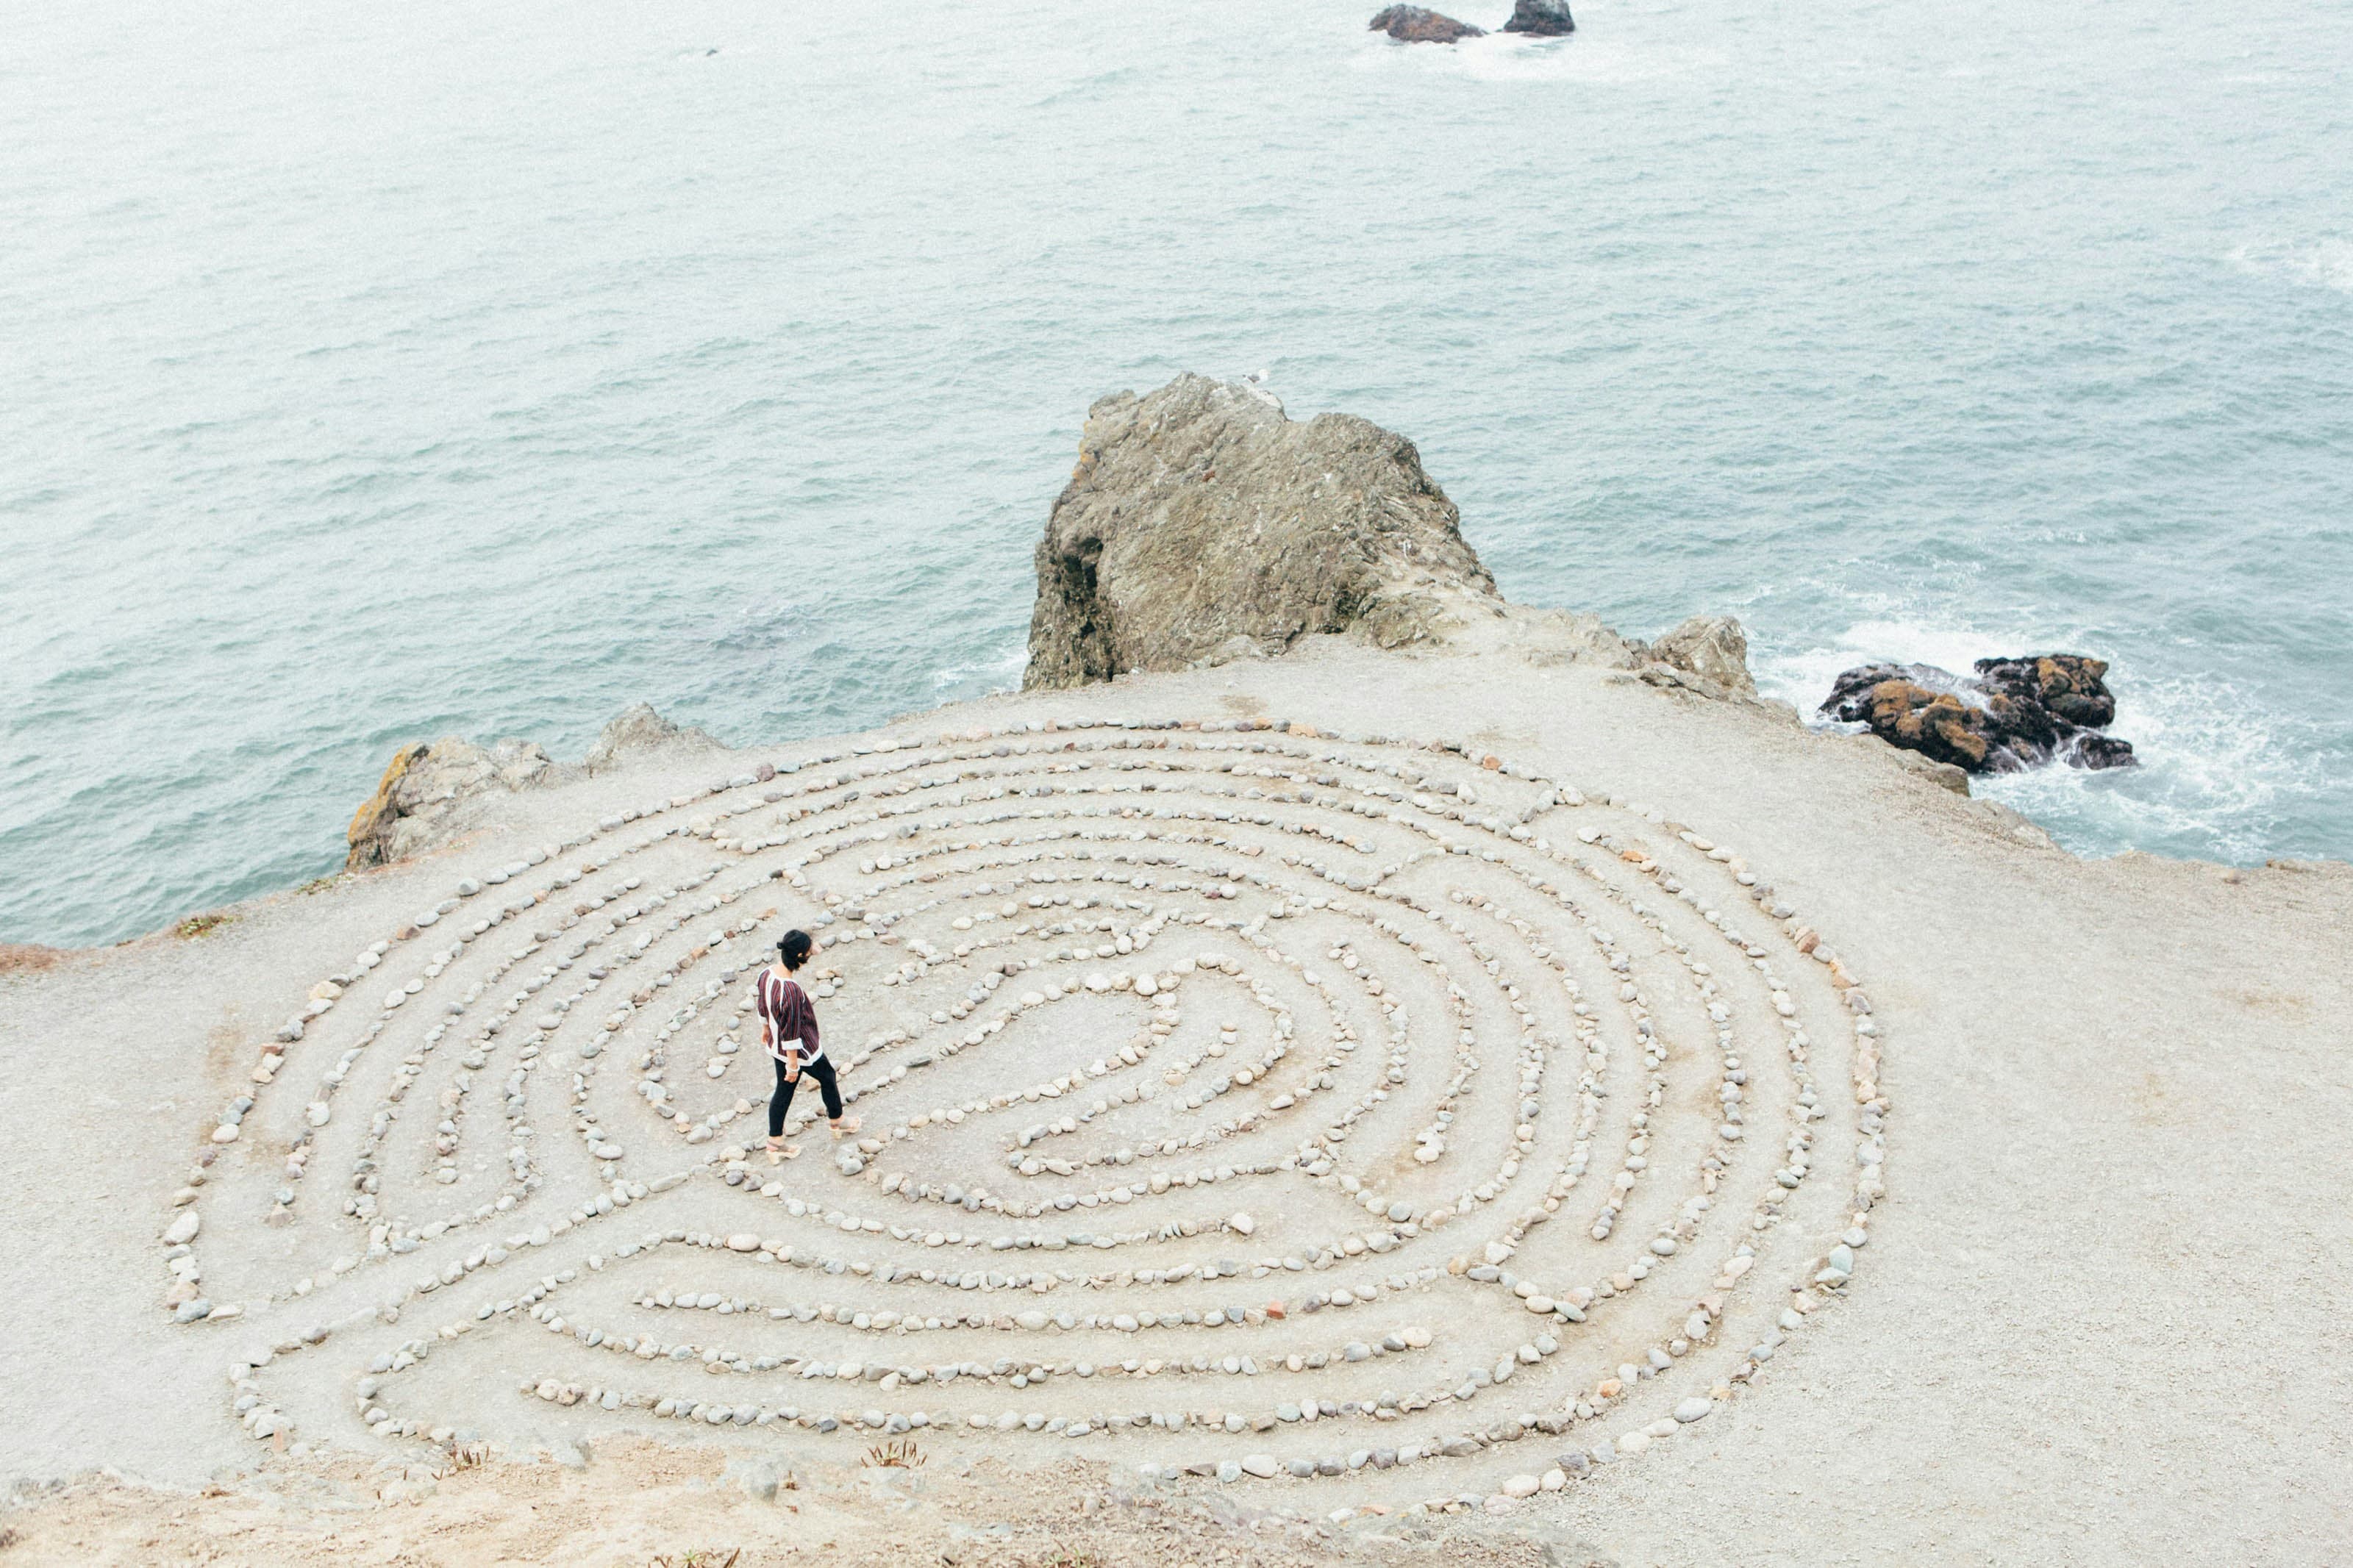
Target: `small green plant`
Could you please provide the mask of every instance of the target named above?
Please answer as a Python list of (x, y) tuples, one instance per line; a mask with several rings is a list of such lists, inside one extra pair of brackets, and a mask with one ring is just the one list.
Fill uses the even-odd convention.
[(209, 912), (190, 917), (178, 923), (174, 929), (174, 934), (183, 939), (193, 940), (207, 935), (233, 922), (235, 916), (221, 912)]

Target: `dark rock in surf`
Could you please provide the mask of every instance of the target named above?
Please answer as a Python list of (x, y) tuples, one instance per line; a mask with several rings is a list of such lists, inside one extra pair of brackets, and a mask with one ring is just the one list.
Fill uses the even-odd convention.
[(2106, 662), (2083, 656), (2055, 654), (1978, 660), (1968, 679), (1926, 665), (1871, 665), (1841, 673), (1821, 710), (1847, 722), (1861, 722), (1890, 743), (1975, 773), (2013, 773), (2057, 760), (2089, 770), (2130, 765), (2136, 761), (2130, 742), (2097, 732), (2115, 719), (2115, 700), (2105, 683)]
[(1567, 0), (1517, 0), (1512, 16), (1504, 25), (1502, 31), (1537, 37), (1566, 36), (1575, 31), (1575, 24)]
[(1425, 42), (1451, 44), (1462, 38), (1484, 36), (1484, 30), (1420, 6), (1401, 5), (1386, 7), (1372, 18), (1368, 30), (1383, 31), (1398, 41), (1410, 43)]

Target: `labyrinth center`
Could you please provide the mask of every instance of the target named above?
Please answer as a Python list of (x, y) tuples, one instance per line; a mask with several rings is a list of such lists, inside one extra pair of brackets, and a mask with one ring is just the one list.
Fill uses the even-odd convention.
[[(275, 1017), (300, 1006), (227, 1109), (165, 1238), (167, 1305), (229, 1356), (228, 1399), (255, 1437), (331, 1448), (547, 1443), (636, 1431), (849, 1459), (878, 1440), (1040, 1462), (1067, 1454), (1235, 1480), (1415, 1468), (1400, 1494), (1491, 1489), (1503, 1464), (1556, 1486), (1686, 1430), (1799, 1341), (1851, 1277), (1882, 1184), (1877, 1030), (1863, 990), (1756, 866), (1653, 809), (1464, 748), (1258, 723), (1071, 721), (855, 745), (609, 817), (449, 895), (301, 998), (256, 998)], [(837, 1142), (806, 1079), (786, 1127), (798, 1156), (773, 1165), (761, 1148), (774, 1073), (751, 1008), (751, 976), (794, 926), (819, 943), (803, 974), (859, 1132)]]

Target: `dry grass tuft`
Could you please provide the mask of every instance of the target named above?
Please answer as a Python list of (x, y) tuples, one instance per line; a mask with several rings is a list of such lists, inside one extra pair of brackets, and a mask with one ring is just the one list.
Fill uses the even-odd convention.
[(861, 1463), (867, 1468), (911, 1468), (922, 1467), (925, 1458), (919, 1447), (913, 1439), (902, 1438), (871, 1447)]

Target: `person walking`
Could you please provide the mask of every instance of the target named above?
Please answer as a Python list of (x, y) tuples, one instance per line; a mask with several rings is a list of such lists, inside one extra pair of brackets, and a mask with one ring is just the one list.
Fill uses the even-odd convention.
[(783, 1142), (783, 1126), (799, 1080), (805, 1073), (817, 1080), (828, 1118), (837, 1138), (858, 1131), (860, 1119), (846, 1117), (834, 1067), (825, 1055), (811, 1001), (793, 974), (808, 960), (815, 943), (807, 931), (788, 930), (778, 944), (779, 963), (762, 968), (754, 982), (754, 1008), (762, 1022), (764, 1043), (776, 1063), (776, 1085), (768, 1108), (767, 1150), (771, 1165), (799, 1153), (798, 1146)]

